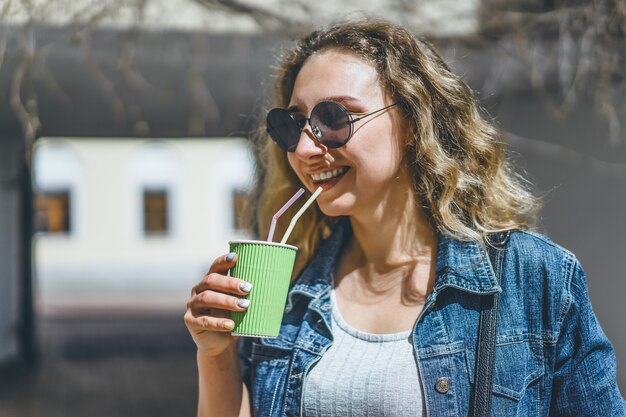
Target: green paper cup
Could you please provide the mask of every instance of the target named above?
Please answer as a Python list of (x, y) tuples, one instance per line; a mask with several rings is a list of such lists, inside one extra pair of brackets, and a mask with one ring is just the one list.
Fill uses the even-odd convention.
[(252, 290), (249, 295), (242, 297), (250, 300), (250, 307), (245, 312), (232, 312), (231, 316), (236, 325), (231, 334), (241, 336), (270, 337), (276, 337), (279, 333), (292, 274), (297, 250), (295, 246), (264, 241), (244, 240), (229, 241), (230, 251), (237, 253), (237, 262), (230, 272), (232, 277), (236, 277), (252, 284)]

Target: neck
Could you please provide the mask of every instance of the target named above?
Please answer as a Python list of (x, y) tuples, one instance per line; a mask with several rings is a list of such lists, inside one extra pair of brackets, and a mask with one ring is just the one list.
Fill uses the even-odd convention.
[(415, 265), (415, 263), (426, 260), (434, 263), (437, 245), (437, 237), (436, 233), (422, 209), (418, 206), (410, 187), (403, 186), (390, 189), (387, 195), (377, 207), (369, 208), (351, 216), (351, 220), (354, 236), (354, 241), (351, 249), (357, 263), (374, 271), (385, 272), (399, 267)]
[(377, 207), (369, 207), (350, 216), (354, 238), (347, 248), (337, 272), (336, 284), (339, 292), (344, 291), (350, 297), (358, 299), (360, 303), (377, 303), (381, 300), (390, 300), (397, 296), (397, 301), (410, 308), (422, 306), (434, 286), (437, 246), (437, 235), (424, 212), (417, 204), (409, 186), (397, 187), (395, 194), (392, 189)]

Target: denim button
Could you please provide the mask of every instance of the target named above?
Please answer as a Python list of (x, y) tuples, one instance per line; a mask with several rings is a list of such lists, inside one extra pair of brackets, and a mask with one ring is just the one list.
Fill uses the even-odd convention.
[(448, 392), (450, 387), (450, 382), (448, 378), (444, 377), (440, 377), (437, 381), (436, 385), (435, 387), (437, 392), (444, 394)]

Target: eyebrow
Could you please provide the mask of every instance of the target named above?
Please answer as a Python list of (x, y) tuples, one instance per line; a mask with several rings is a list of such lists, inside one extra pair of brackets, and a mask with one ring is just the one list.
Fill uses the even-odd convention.
[[(326, 101), (331, 101), (341, 103), (341, 104), (349, 102), (359, 102), (361, 101), (357, 98), (352, 96), (346, 95), (341, 95), (337, 96), (332, 96), (324, 97), (317, 102), (321, 102)], [(299, 108), (298, 104), (293, 104), (295, 105), (289, 106), (287, 110), (291, 112), (294, 111), (299, 110)]]

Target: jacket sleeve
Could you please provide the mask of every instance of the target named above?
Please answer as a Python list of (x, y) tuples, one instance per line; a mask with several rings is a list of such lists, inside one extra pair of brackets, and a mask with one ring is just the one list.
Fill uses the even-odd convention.
[(585, 275), (580, 263), (573, 256), (568, 261), (568, 276), (564, 296), (566, 306), (556, 347), (553, 380), (553, 387), (550, 416), (566, 416), (589, 417), (605, 416), (622, 417), (626, 416), (626, 404), (620, 393), (616, 380), (616, 359), (614, 351), (608, 339), (604, 333), (592, 309), (588, 293)]

